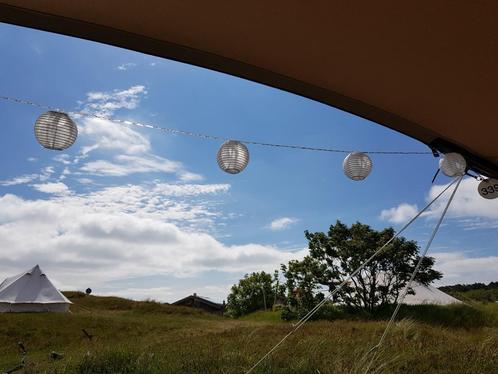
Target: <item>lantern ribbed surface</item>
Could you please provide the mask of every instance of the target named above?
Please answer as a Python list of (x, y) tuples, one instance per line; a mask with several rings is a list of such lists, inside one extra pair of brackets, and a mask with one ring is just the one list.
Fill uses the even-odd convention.
[(441, 170), (445, 175), (449, 177), (453, 177), (457, 176), (464, 175), (467, 167), (467, 164), (465, 159), (461, 154), (457, 153), (448, 153), (443, 155), (443, 157), (439, 162), (439, 166)]
[(220, 168), (224, 171), (231, 174), (236, 174), (241, 172), (248, 165), (249, 159), (249, 152), (246, 146), (242, 143), (238, 141), (233, 140), (229, 140), (222, 144), (217, 154), (217, 162)]
[(36, 120), (34, 128), (36, 140), (45, 148), (53, 150), (63, 150), (71, 146), (76, 140), (78, 133), (77, 127), (73, 120), (65, 113), (54, 111), (49, 111), (44, 113)]
[(372, 169), (372, 162), (370, 158), (367, 154), (360, 152), (352, 152), (344, 159), (343, 164), (343, 168), (345, 175), (349, 178), (353, 180), (358, 181), (365, 179), (370, 173)]

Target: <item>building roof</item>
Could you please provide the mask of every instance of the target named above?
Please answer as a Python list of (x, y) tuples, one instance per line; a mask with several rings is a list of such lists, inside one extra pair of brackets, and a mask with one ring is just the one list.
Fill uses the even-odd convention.
[(176, 305), (181, 305), (186, 303), (189, 301), (194, 301), (194, 300), (199, 303), (202, 303), (216, 309), (222, 309), (224, 304), (220, 304), (212, 301), (207, 298), (199, 296), (195, 294), (194, 295), (190, 295), (177, 301), (171, 304)]
[(213, 1), (191, 2), (166, 0), (126, 1), (111, 0), (96, 2), (47, 0), (43, 1), (17, 0), (0, 0), (0, 21), (76, 36), (200, 66), (246, 78), (314, 99), (384, 125), (417, 139), (442, 152), (460, 151), (474, 170), (489, 176), (498, 176), (498, 133), (495, 128), (498, 121), (498, 37), (498, 0), (467, 1), (462, 0), (402, 2), (394, 0), (352, 2), (323, 0), (311, 3), (299, 0), (278, 0), (265, 3)]

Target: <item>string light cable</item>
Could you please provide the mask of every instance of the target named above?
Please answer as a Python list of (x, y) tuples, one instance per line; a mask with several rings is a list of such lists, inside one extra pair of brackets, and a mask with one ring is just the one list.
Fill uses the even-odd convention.
[[(26, 105), (32, 106), (40, 109), (59, 112), (64, 112), (75, 115), (87, 117), (91, 117), (105, 120), (124, 125), (140, 127), (159, 131), (171, 134), (224, 142), (231, 140), (230, 138), (173, 128), (168, 128), (150, 124), (129, 120), (124, 120), (85, 111), (67, 111), (60, 108), (53, 107), (25, 99), (2, 95), (0, 95), (0, 100)], [(283, 144), (275, 143), (261, 142), (249, 140), (238, 140), (240, 143), (268, 147), (293, 149), (309, 151), (348, 154), (356, 151), (353, 150), (339, 149)], [(364, 151), (364, 153), (382, 155), (433, 155), (433, 152), (423, 151), (377, 151)]]
[(391, 238), (366, 260), (319, 303), (313, 308), (292, 327), (294, 328), (276, 344), (249, 369), (246, 374), (250, 373), (275, 351), (282, 343), (299, 329), (328, 301), (332, 299), (334, 295), (338, 293), (348, 282), (362, 270), (378, 255), (396, 238), (400, 235), (419, 217), (428, 209), (453, 185), (458, 181), (458, 185), (461, 179), (456, 178), (451, 182), (432, 200), (423, 208)]

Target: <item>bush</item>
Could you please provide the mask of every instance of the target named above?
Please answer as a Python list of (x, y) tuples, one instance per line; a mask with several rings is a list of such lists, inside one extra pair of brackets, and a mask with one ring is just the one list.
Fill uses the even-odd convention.
[(349, 317), (345, 311), (331, 303), (327, 303), (321, 307), (318, 312), (314, 315), (314, 319), (321, 319), (331, 321), (339, 319), (345, 319)]
[(285, 308), (285, 306), (281, 304), (274, 304), (272, 307), (272, 311), (276, 312), (281, 311)]
[(298, 315), (297, 312), (293, 311), (287, 306), (283, 308), (281, 314), (281, 319), (285, 321), (291, 321), (297, 319)]
[[(397, 318), (398, 320), (407, 319), (434, 325), (446, 327), (474, 328), (498, 326), (498, 309), (493, 305), (479, 305), (471, 306), (459, 304), (442, 306), (436, 305), (423, 304), (421, 305), (402, 305)], [(338, 306), (331, 303), (326, 303), (313, 316), (310, 320), (328, 320), (330, 321), (339, 319), (360, 320), (389, 320), (394, 310), (395, 305), (385, 305), (372, 311), (364, 309), (353, 308), (349, 308), (345, 306)], [(293, 310), (286, 306), (282, 311), (281, 318), (286, 321), (296, 320), (303, 317), (308, 311)]]
[[(337, 306), (331, 303), (325, 303), (309, 320), (327, 320), (332, 321), (338, 319), (347, 319), (352, 318), (344, 310)], [(309, 311), (307, 310), (293, 310), (287, 306), (282, 309), (281, 316), (282, 320), (288, 321), (295, 320), (299, 319), (305, 316)]]
[[(491, 314), (478, 307), (473, 307), (466, 305), (449, 305), (445, 306), (431, 305), (402, 305), (399, 312), (398, 319), (406, 318), (416, 320), (421, 322), (449, 327), (476, 328), (490, 326), (495, 326), (496, 322)], [(375, 311), (373, 318), (378, 319), (389, 319), (395, 307), (394, 305), (389, 305)]]

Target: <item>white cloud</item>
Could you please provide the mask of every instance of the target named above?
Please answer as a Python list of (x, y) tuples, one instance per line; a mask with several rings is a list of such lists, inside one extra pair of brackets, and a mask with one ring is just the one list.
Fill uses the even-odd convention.
[(470, 283), (481, 282), (486, 283), (498, 280), (498, 256), (474, 257), (469, 257), (465, 252), (459, 251), (453, 252), (441, 252), (430, 254), (436, 259), (435, 268), (443, 273), (443, 279), (437, 283), (448, 285), (459, 283)]
[[(148, 139), (137, 131), (125, 125), (104, 118), (90, 117), (80, 117), (79, 126), (79, 135), (89, 144), (85, 144), (80, 151), (85, 155), (96, 149), (111, 150), (116, 150), (130, 154), (144, 153), (150, 151), (150, 143)], [(117, 110), (124, 109), (132, 110), (137, 108), (142, 98), (147, 92), (146, 87), (142, 85), (136, 85), (126, 89), (107, 92), (96, 91), (87, 93), (87, 99), (83, 102), (79, 102), (83, 106), (83, 110), (102, 117), (108, 117), (114, 114)]]
[[(466, 217), (480, 218), (487, 221), (498, 223), (498, 199), (490, 200), (485, 199), (480, 196), (477, 190), (479, 182), (470, 177), (461, 182), (459, 189), (456, 193), (453, 201), (448, 211), (448, 216), (454, 218), (468, 218)], [(436, 201), (430, 211), (430, 216), (439, 216), (447, 202), (451, 193), (452, 187), (437, 201)], [(435, 185), (430, 189), (427, 200), (431, 200), (437, 196), (447, 185)]]
[(67, 195), (71, 193), (71, 192), (68, 187), (68, 186), (61, 182), (57, 182), (55, 183), (34, 184), (33, 187), (37, 190), (41, 192), (49, 194), (62, 195)]
[(134, 287), (130, 288), (117, 288), (107, 291), (94, 293), (95, 295), (104, 296), (118, 296), (134, 300), (144, 301), (145, 300), (153, 300), (162, 301), (171, 300), (175, 298), (176, 290), (171, 287), (151, 287), (141, 288)]
[(92, 184), (93, 182), (93, 180), (89, 178), (78, 178), (77, 181), (82, 184)]
[[(197, 182), (203, 180), (203, 176), (187, 171), (180, 162), (167, 159), (154, 154), (151, 148), (151, 144), (147, 136), (141, 134), (138, 130), (127, 125), (123, 122), (114, 122), (108, 119), (92, 117), (81, 117), (79, 127), (80, 140), (82, 144), (79, 155), (71, 162), (75, 164), (88, 157), (91, 152), (98, 151), (109, 151), (119, 152), (119, 154), (109, 158), (88, 161), (81, 166), (79, 172), (102, 176), (109, 176), (120, 177), (138, 173), (176, 173), (181, 182)], [(116, 90), (109, 92), (88, 92), (86, 101), (80, 102), (84, 110), (106, 116), (112, 115), (118, 109), (135, 109), (139, 104), (141, 99), (147, 92), (144, 85), (136, 85), (124, 90)], [(65, 163), (70, 161), (64, 157), (60, 156), (57, 161)], [(107, 158), (108, 154), (104, 154)]]
[(159, 183), (155, 185), (154, 192), (167, 196), (194, 196), (202, 194), (225, 193), (230, 189), (230, 184), (175, 184)]
[(65, 165), (67, 165), (71, 164), (70, 157), (70, 155), (66, 154), (60, 154), (54, 157), (53, 156), (53, 161), (54, 160), (61, 163)]
[(115, 162), (103, 160), (98, 160), (89, 162), (83, 165), (80, 170), (91, 174), (103, 176), (105, 175), (112, 176), (124, 176), (136, 173), (148, 173), (153, 172), (174, 173), (179, 172), (183, 169), (181, 163), (173, 161), (157, 156), (150, 155), (148, 156), (137, 156), (119, 155), (114, 158)]
[(123, 71), (129, 70), (129, 69), (137, 66), (137, 64), (135, 63), (124, 63), (122, 64), (117, 66), (117, 69)]
[(82, 153), (87, 154), (95, 149), (120, 151), (129, 154), (135, 154), (144, 153), (150, 151), (150, 140), (138, 132), (124, 125), (113, 122), (109, 120), (91, 117), (83, 118), (79, 127), (79, 132), (86, 142), (90, 142), (90, 145), (82, 146)]
[(38, 179), (39, 175), (37, 174), (25, 174), (27, 175), (22, 175), (8, 180), (0, 181), (0, 185), (5, 186), (10, 186), (29, 183), (37, 179)]
[(26, 160), (30, 162), (34, 162), (38, 161), (38, 159), (34, 157), (30, 157)]
[(282, 251), (275, 247), (256, 244), (236, 245), (225, 245), (209, 234), (198, 229), (211, 225), (220, 213), (212, 210), (206, 201), (198, 203), (186, 200), (188, 196), (207, 195), (226, 192), (228, 185), (171, 185), (158, 183), (151, 185), (134, 185), (110, 187), (84, 194), (54, 195), (49, 199), (27, 200), (9, 193), (0, 198), (0, 270), (14, 274), (38, 263), (59, 282), (61, 288), (80, 288), (87, 287), (90, 277), (92, 284), (101, 285), (108, 281), (130, 277), (158, 274), (174, 276), (189, 276), (212, 270), (234, 273), (274, 269), (291, 258), (302, 257), (307, 250), (291, 252)]
[(288, 217), (284, 217), (273, 220), (268, 226), (271, 230), (276, 231), (283, 230), (298, 222), (298, 220), (294, 218)]
[(196, 182), (201, 181), (204, 179), (203, 176), (195, 173), (185, 171), (180, 173), (179, 177), (182, 182)]
[(380, 215), (380, 219), (385, 220), (389, 222), (397, 224), (406, 222), (412, 218), (417, 214), (418, 210), (417, 204), (411, 205), (406, 203), (402, 203), (396, 207), (382, 210)]
[(48, 180), (55, 171), (51, 165), (42, 169), (39, 174), (27, 174), (19, 176), (13, 178), (8, 180), (0, 181), (0, 185), (5, 186), (10, 186), (30, 183), (36, 180), (39, 180), (43, 182)]
[[(458, 190), (447, 213), (447, 218), (453, 219), (457, 220), (460, 225), (466, 229), (493, 228), (498, 228), (498, 199), (492, 200), (486, 200), (479, 195), (477, 188), (479, 182), (471, 178), (467, 178), (462, 181)], [(393, 223), (402, 223), (413, 217), (417, 213), (418, 209), (417, 205), (412, 205), (408, 203), (401, 203), (397, 207), (386, 209), (381, 211), (380, 218)], [(453, 187), (449, 187), (451, 188), (434, 203), (428, 211), (422, 215), (428, 218), (432, 218), (440, 216), (451, 194)], [(432, 200), (448, 185), (434, 185), (430, 189), (426, 198), (427, 203)]]
[(54, 167), (52, 166), (46, 166), (48, 167), (44, 167), (41, 171), (41, 174), (38, 176), (39, 180), (43, 182), (48, 180), (55, 171)]
[(142, 96), (148, 93), (144, 85), (136, 85), (124, 90), (114, 90), (110, 92), (103, 92), (97, 91), (88, 93), (85, 105), (85, 109), (96, 113), (100, 115), (108, 116), (113, 114), (116, 111), (120, 109), (135, 109), (138, 105)]

